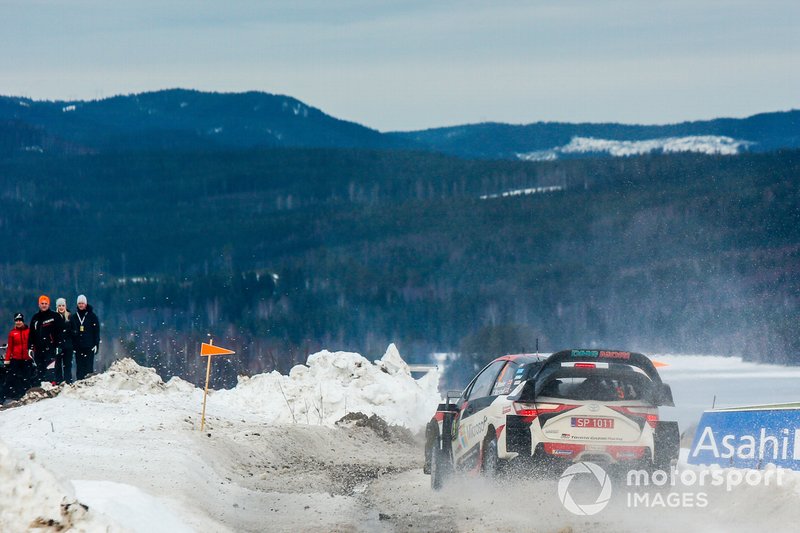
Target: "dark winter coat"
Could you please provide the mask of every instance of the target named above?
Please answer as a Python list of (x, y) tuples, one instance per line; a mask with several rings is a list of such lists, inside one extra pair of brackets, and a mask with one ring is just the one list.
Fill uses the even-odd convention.
[(79, 351), (91, 350), (94, 347), (99, 347), (100, 337), (100, 329), (99, 320), (93, 311), (92, 306), (88, 305), (84, 311), (77, 310), (70, 315), (70, 328), (74, 350)]
[(62, 316), (53, 310), (48, 309), (47, 311), (39, 311), (31, 318), (28, 346), (33, 348), (37, 354), (54, 354), (56, 347), (60, 347), (63, 341), (64, 325), (64, 320)]
[(69, 319), (73, 314), (68, 310), (66, 311), (67, 317), (61, 315), (64, 320), (64, 324), (63, 341), (62, 348), (65, 353), (72, 353), (73, 349), (73, 344), (72, 337), (70, 320)]
[(26, 324), (21, 328), (13, 328), (9, 334), (6, 355), (5, 357), (6, 361), (13, 360), (29, 360), (30, 358), (28, 354), (29, 330), (28, 326)]

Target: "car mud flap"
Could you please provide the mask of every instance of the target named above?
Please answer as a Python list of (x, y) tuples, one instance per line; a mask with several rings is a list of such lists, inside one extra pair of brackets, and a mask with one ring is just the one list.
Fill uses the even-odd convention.
[(523, 457), (527, 457), (531, 456), (531, 422), (524, 421), (523, 417), (515, 415), (507, 415), (506, 420), (506, 450), (509, 452), (515, 452), (519, 454)]
[(680, 435), (677, 421), (659, 421), (654, 432), (654, 451), (653, 464), (658, 468), (668, 468), (673, 460), (677, 460), (680, 452)]

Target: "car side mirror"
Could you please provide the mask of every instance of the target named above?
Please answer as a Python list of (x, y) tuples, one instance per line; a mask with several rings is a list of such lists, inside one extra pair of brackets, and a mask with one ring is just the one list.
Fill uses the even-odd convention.
[(674, 403), (671, 388), (667, 383), (661, 383), (657, 389), (656, 400), (656, 404), (661, 406), (665, 406), (674, 407)]
[(463, 391), (457, 390), (450, 390), (446, 392), (446, 403), (449, 405), (458, 406), (462, 401), (463, 395)]

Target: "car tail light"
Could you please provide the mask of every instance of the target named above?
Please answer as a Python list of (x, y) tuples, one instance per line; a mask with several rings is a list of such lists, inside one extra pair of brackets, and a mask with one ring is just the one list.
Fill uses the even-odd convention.
[(556, 413), (564, 409), (566, 406), (562, 404), (538, 403), (540, 404), (529, 404), (514, 402), (513, 404), (516, 415), (522, 417), (523, 422), (530, 423), (540, 415), (550, 413)]
[(595, 369), (596, 367), (595, 363), (575, 363), (573, 368), (578, 368)]
[(651, 428), (655, 429), (659, 421), (658, 414), (653, 413), (639, 412), (627, 407), (616, 407), (612, 408), (627, 415), (644, 418), (645, 420)]

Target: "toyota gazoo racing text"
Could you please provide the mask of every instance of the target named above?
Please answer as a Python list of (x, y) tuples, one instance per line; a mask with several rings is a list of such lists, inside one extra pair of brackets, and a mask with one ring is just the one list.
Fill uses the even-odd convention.
[(634, 468), (668, 468), (679, 455), (679, 435), (677, 422), (660, 421), (657, 406), (673, 406), (671, 388), (663, 383), (651, 360), (640, 353), (594, 349), (561, 351), (548, 356), (533, 354), (509, 355), (498, 358), (482, 369), (452, 404), (449, 396), (426, 427), (425, 472), (431, 474), (431, 486), (438, 489), (454, 469), (479, 472), (491, 476), (508, 467), (525, 465), (536, 470), (546, 470), (558, 465), (584, 461)]

